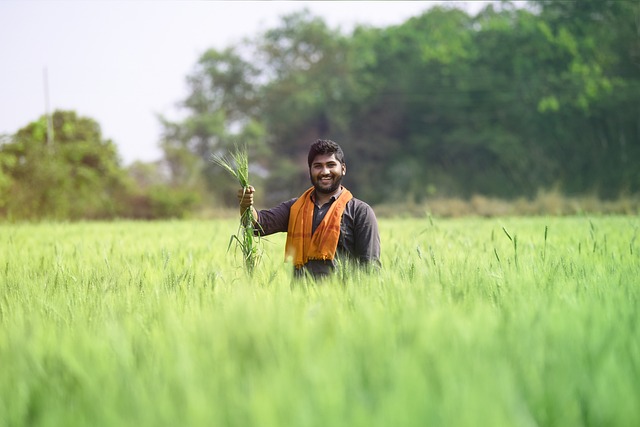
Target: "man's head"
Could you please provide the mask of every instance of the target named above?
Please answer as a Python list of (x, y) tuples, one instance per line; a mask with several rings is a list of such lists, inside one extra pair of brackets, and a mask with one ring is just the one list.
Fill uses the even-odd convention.
[(316, 156), (321, 154), (323, 155), (330, 154), (328, 155), (334, 154), (336, 160), (338, 160), (341, 164), (345, 164), (344, 158), (344, 154), (340, 146), (336, 142), (329, 140), (325, 140), (319, 139), (312, 144), (309, 150), (308, 157), (308, 164), (311, 169), (312, 163)]
[(335, 142), (328, 140), (318, 140), (310, 146), (308, 158), (309, 172), (311, 181), (314, 186), (316, 191), (325, 194), (333, 194), (341, 185), (342, 178), (346, 173), (346, 165), (344, 161), (344, 154), (340, 146)]

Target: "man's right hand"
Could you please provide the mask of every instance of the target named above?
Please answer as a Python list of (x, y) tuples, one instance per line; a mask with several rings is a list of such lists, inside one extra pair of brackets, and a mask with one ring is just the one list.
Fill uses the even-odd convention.
[(249, 187), (238, 190), (237, 196), (239, 201), (240, 208), (240, 212), (243, 213), (247, 209), (253, 207), (253, 200), (255, 191), (254, 187), (250, 186)]

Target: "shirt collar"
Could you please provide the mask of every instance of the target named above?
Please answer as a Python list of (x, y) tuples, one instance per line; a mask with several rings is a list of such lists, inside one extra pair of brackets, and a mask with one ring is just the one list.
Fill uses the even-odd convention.
[[(331, 197), (328, 203), (333, 203), (341, 194), (344, 190), (344, 186), (340, 186), (340, 188), (338, 192), (332, 196)], [(315, 195), (316, 195), (316, 191), (314, 190), (310, 195), (311, 200), (315, 205), (316, 200)]]

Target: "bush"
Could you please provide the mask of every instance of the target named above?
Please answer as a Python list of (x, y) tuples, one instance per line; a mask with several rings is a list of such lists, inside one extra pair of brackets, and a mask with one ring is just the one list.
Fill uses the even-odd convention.
[(175, 218), (179, 219), (188, 217), (193, 212), (200, 201), (200, 197), (196, 192), (183, 189), (178, 189), (160, 185), (150, 186), (144, 193), (130, 196), (128, 205), (122, 213), (122, 216), (135, 219), (160, 219)]

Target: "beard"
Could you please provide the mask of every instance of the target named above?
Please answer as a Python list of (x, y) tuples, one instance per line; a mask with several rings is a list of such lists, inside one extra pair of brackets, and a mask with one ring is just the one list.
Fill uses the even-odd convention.
[(333, 181), (329, 187), (321, 185), (319, 179), (314, 179), (314, 177), (310, 175), (311, 181), (315, 189), (315, 191), (324, 194), (331, 194), (335, 192), (340, 188), (342, 180), (342, 175), (332, 176)]

